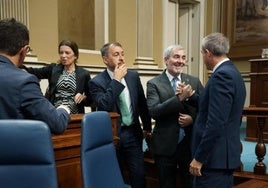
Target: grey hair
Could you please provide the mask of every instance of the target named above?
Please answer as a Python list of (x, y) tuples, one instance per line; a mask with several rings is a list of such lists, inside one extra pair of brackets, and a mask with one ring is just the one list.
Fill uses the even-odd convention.
[(172, 45), (168, 46), (164, 51), (164, 55), (163, 53), (164, 58), (170, 58), (171, 54), (172, 51), (176, 49), (180, 50), (184, 50), (184, 48), (180, 45)]
[(210, 51), (213, 55), (218, 56), (225, 55), (229, 53), (229, 47), (230, 49), (229, 42), (229, 41), (227, 37), (225, 37), (222, 33), (214, 32), (216, 33), (212, 33), (203, 38), (202, 43), (202, 50), (205, 51), (206, 49)]

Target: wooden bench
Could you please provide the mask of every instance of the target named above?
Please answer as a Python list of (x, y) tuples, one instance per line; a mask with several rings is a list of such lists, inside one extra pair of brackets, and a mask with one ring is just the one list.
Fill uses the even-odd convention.
[(259, 180), (255, 179), (252, 179), (250, 180), (235, 186), (234, 188), (268, 188), (268, 182), (266, 181)]

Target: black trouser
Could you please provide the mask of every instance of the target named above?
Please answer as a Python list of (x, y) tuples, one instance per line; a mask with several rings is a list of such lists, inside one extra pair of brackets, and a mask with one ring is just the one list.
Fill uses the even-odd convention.
[(208, 169), (204, 167), (201, 170), (201, 172), (202, 176), (197, 176), (194, 178), (194, 182), (195, 188), (205, 188), (209, 187), (222, 188), (232, 188), (233, 186), (233, 169)]
[(177, 164), (179, 167), (179, 172), (182, 180), (183, 186), (183, 188), (193, 188), (193, 177), (189, 172), (189, 167), (191, 160), (191, 153), (189, 143), (187, 140), (184, 140), (178, 144), (177, 147), (176, 152), (171, 156), (167, 156), (155, 155), (155, 160), (157, 168), (159, 179), (159, 188), (176, 188), (176, 176), (178, 171), (177, 170)]

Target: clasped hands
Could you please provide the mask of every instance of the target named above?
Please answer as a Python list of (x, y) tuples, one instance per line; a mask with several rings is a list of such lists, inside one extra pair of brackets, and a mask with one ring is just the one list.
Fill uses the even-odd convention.
[(85, 100), (87, 96), (83, 94), (79, 93), (78, 93), (74, 96), (74, 100), (76, 104), (80, 104), (83, 100)]
[(187, 99), (192, 96), (195, 92), (196, 91), (192, 89), (191, 85), (187, 84), (187, 86), (184, 82), (180, 84), (179, 84), (177, 88), (175, 93), (179, 98), (182, 102), (183, 101)]

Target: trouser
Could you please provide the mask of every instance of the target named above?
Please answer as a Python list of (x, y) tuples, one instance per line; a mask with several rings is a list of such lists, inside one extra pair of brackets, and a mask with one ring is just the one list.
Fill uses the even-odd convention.
[(138, 136), (134, 128), (135, 127), (130, 126), (128, 127), (121, 127), (120, 138), (120, 142), (119, 140), (116, 152), (117, 150), (117, 156), (122, 173), (123, 171), (124, 166), (126, 166), (129, 172), (129, 176), (131, 185), (131, 188), (145, 188), (146, 186), (145, 176), (144, 163), (142, 147), (142, 138)]
[(232, 188), (233, 186), (233, 171), (235, 170), (229, 169), (212, 169), (202, 168), (201, 171), (202, 176), (198, 176), (194, 177), (194, 187), (197, 188), (211, 188), (209, 187), (218, 188)]
[(171, 156), (156, 155), (154, 156), (157, 168), (159, 179), (159, 188), (176, 188), (176, 177), (178, 172), (177, 167), (178, 165), (179, 167), (179, 174), (181, 178), (183, 184), (183, 188), (193, 188), (193, 177), (189, 172), (189, 167), (191, 160), (191, 155), (189, 143), (185, 140), (184, 140), (178, 144), (177, 147), (175, 154)]

